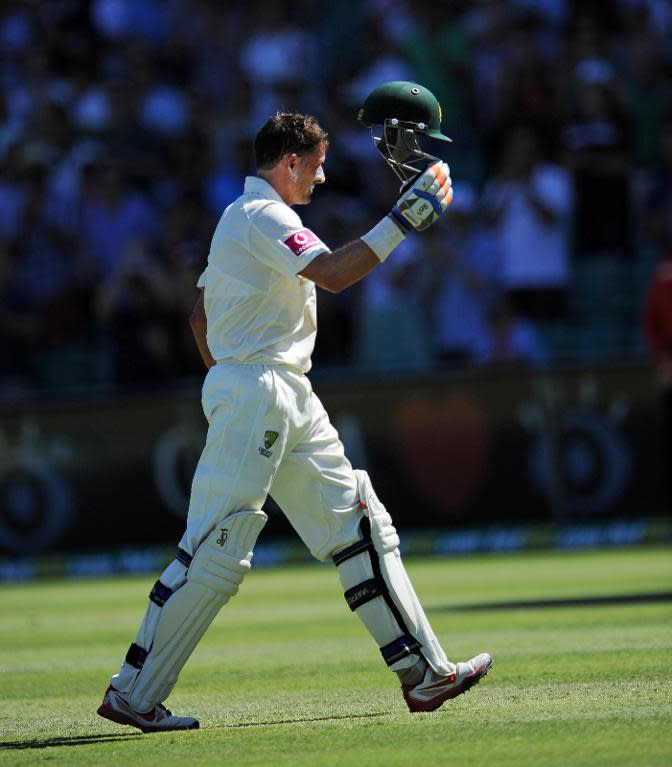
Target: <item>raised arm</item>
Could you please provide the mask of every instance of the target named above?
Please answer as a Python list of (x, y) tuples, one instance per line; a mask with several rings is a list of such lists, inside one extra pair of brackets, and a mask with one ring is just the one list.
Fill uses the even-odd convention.
[(441, 216), (452, 200), (453, 192), (448, 166), (442, 162), (437, 162), (426, 169), (400, 198), (389, 214), (361, 238), (331, 252), (323, 253), (316, 257), (300, 274), (326, 290), (336, 293), (359, 281), (387, 257), (396, 246), (402, 242), (408, 232), (426, 229)]
[(377, 265), (381, 263), (379, 259), (373, 251), (361, 238), (334, 251), (323, 253), (316, 257), (300, 274), (322, 288), (334, 293), (337, 293), (362, 279)]

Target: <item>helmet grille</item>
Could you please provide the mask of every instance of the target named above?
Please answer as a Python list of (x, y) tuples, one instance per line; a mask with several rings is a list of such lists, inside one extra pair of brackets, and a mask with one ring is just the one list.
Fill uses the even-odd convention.
[(416, 130), (412, 127), (404, 126), (396, 118), (384, 120), (382, 138), (372, 135), (377, 148), (404, 186), (414, 180), (426, 167), (439, 159), (435, 156), (421, 150), (418, 144)]

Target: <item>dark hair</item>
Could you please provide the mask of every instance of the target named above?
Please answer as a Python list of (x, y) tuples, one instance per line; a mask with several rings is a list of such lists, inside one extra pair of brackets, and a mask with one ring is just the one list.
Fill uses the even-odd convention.
[(257, 169), (269, 169), (275, 166), (285, 154), (295, 153), (300, 156), (310, 152), (321, 144), (328, 148), (328, 134), (320, 126), (315, 117), (296, 113), (278, 113), (266, 121), (255, 138), (254, 147)]

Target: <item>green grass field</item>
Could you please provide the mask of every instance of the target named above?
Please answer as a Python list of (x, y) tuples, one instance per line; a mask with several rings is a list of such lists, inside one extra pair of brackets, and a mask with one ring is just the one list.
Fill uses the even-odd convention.
[(394, 676), (386, 669), (372, 640), (345, 604), (333, 567), (320, 565), (252, 571), (237, 597), (225, 607), (185, 668), (169, 705), (178, 713), (196, 714), (202, 722), (200, 731), (146, 735), (101, 719), (95, 713), (110, 675), (127, 649), (143, 612), (152, 577), (28, 583), (2, 586), (0, 625), (0, 764), (208, 766), (213, 765), (370, 766), (414, 765), (639, 767), (672, 765), (672, 603), (654, 596), (672, 592), (672, 549), (647, 547), (628, 550), (488, 556), (453, 559), (409, 560), (406, 564), (436, 631), (452, 659), (463, 659), (486, 649), (495, 656), (495, 666), (479, 686), (432, 714), (408, 714)]

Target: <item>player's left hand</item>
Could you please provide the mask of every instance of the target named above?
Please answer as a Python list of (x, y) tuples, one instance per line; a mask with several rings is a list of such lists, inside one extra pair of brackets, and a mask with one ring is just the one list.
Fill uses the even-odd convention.
[(449, 168), (445, 162), (439, 161), (430, 166), (414, 181), (412, 185), (399, 199), (390, 214), (392, 218), (405, 233), (414, 229), (418, 231), (425, 229), (435, 222), (445, 211), (452, 201), (453, 197), (452, 183)]

